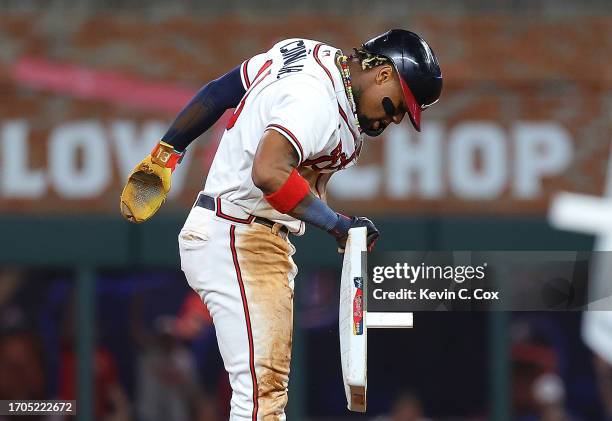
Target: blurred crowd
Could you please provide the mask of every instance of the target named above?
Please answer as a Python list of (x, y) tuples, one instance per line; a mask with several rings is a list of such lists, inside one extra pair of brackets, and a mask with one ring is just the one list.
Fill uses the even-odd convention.
[[(214, 336), (209, 315), (197, 295), (188, 292), (176, 314), (157, 314), (149, 325), (142, 318), (143, 295), (134, 294), (131, 298), (130, 321), (116, 328), (129, 332), (130, 342), (122, 344), (126, 351), (133, 350), (132, 373), (121, 373), (118, 358), (104, 343), (99, 333), (96, 337), (93, 361), (94, 416), (96, 420), (109, 421), (141, 420), (146, 421), (211, 421), (227, 418), (229, 410), (221, 409), (220, 403), (229, 405), (230, 388), (226, 376), (222, 376), (222, 367), (215, 367), (211, 375), (217, 377), (217, 386), (210, 392), (201, 378), (193, 344), (197, 337), (210, 342), (210, 335)], [(66, 302), (58, 311), (62, 312), (57, 341), (51, 341), (58, 349), (50, 350), (38, 319), (41, 315), (31, 313), (37, 308), (36, 297), (28, 295), (36, 287), (26, 284), (28, 277), (17, 271), (3, 273), (0, 286), (0, 400), (49, 399), (78, 400), (79, 395), (77, 385), (77, 353), (75, 342), (74, 294), (71, 287), (67, 289)], [(122, 377), (132, 377), (135, 386), (129, 394), (122, 381)], [(48, 311), (44, 317), (52, 316), (53, 311)], [(44, 417), (29, 417), (29, 419), (48, 419)]]
[[(231, 390), (216, 348), (216, 341), (210, 317), (199, 297), (171, 276), (149, 291), (128, 287), (131, 281), (109, 284), (97, 294), (102, 300), (120, 291), (126, 301), (107, 303), (96, 310), (102, 319), (107, 311), (117, 313), (110, 326), (101, 320), (97, 327), (93, 362), (94, 412), (96, 420), (109, 421), (212, 421), (228, 419)], [(34, 281), (26, 272), (4, 271), (0, 276), (0, 399), (78, 399), (75, 338), (74, 292), (73, 283), (61, 274)], [(612, 367), (595, 356), (578, 368), (572, 363), (577, 354), (568, 330), (578, 330), (577, 317), (524, 313), (513, 317), (510, 355), (512, 379), (512, 403), (513, 419), (524, 421), (555, 421), (612, 419)], [(435, 397), (422, 395), (422, 391), (409, 386), (399, 388), (387, 406), (386, 413), (370, 416), (372, 421), (424, 421), (430, 419), (488, 419), (486, 401), (469, 416), (431, 416), (445, 411), (435, 407)], [(580, 402), (584, 400), (582, 395), (595, 394), (603, 409), (583, 410)], [(174, 311), (155, 307), (153, 294), (174, 302)], [(22, 417), (21, 420), (58, 420), (62, 417)], [(181, 289), (175, 297), (163, 288)], [(444, 373), (436, 373), (434, 365), (433, 375), (445, 382)], [(468, 388), (470, 379), (463, 379)]]

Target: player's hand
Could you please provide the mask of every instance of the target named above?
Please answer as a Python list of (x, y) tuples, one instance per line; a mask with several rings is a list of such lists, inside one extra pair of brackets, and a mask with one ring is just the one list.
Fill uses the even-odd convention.
[(371, 220), (365, 217), (349, 217), (338, 213), (339, 218), (338, 222), (334, 228), (329, 231), (335, 237), (338, 244), (338, 252), (343, 253), (345, 248), (349, 229), (359, 227), (365, 227), (367, 230), (366, 244), (367, 244), (368, 251), (372, 251), (380, 235), (380, 233)]
[(141, 161), (132, 171), (122, 192), (120, 205), (121, 213), (128, 221), (136, 223), (144, 222), (156, 213), (164, 202), (171, 187), (171, 175), (176, 165), (184, 155), (175, 151), (171, 145), (161, 142), (154, 149), (151, 154)]

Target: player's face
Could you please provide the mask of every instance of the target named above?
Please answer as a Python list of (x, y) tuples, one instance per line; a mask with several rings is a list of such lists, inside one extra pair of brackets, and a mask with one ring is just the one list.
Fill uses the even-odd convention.
[(391, 66), (383, 65), (370, 70), (374, 78), (373, 83), (369, 84), (363, 89), (356, 93), (356, 97), (358, 112), (358, 116), (361, 127), (367, 135), (372, 137), (380, 135), (389, 124), (394, 123), (399, 124), (402, 120), (406, 112), (401, 85), (397, 75)]

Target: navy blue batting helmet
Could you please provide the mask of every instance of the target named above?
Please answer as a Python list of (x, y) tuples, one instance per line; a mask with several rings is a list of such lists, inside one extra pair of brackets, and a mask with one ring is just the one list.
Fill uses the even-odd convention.
[(416, 130), (420, 131), (421, 112), (439, 99), (442, 88), (442, 77), (440, 67), (433, 51), (426, 41), (413, 32), (399, 29), (393, 29), (364, 43), (362, 49), (369, 53), (385, 57), (391, 60), (400, 77), (406, 107), (412, 123)]

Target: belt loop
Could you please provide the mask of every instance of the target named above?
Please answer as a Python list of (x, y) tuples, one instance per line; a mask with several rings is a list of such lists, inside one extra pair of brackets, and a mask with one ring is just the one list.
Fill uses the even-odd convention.
[(278, 235), (279, 233), (279, 232), (283, 226), (282, 224), (278, 223), (274, 223), (272, 227), (271, 226), (271, 231), (274, 235)]
[(200, 194), (202, 193), (199, 193), (196, 197), (196, 198), (193, 204), (192, 208), (195, 208), (198, 204), (200, 198)]

